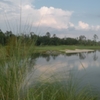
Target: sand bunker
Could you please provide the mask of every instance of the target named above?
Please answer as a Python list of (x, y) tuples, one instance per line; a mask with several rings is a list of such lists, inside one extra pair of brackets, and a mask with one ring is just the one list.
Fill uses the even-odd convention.
[(66, 53), (75, 53), (88, 52), (93, 52), (95, 50), (83, 49), (77, 49), (73, 50), (60, 50), (63, 51)]

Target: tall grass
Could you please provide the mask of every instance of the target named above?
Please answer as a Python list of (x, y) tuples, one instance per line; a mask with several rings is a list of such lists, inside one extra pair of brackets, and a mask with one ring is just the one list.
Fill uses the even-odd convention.
[[(6, 46), (8, 47), (3, 47), (1, 48), (2, 60), (0, 63), (0, 100), (20, 100), (20, 96), (21, 86), (24, 81), (26, 73), (27, 73), (28, 69), (28, 62), (29, 56), (31, 51), (29, 50), (33, 50), (33, 47), (31, 48), (31, 45), (30, 47), (30, 48), (26, 48), (27, 46), (26, 44), (22, 43), (22, 39), (18, 39), (20, 40), (16, 41), (16, 43), (15, 43), (12, 41), (10, 41), (8, 45)], [(14, 43), (14, 45), (12, 44)], [(32, 45), (33, 46), (35, 45)]]

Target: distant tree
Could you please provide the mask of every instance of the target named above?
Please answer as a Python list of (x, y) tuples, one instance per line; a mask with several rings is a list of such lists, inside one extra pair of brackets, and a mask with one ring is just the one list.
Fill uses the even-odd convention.
[(87, 38), (83, 35), (79, 36), (79, 38), (80, 41), (85, 41), (86, 39)]
[(5, 43), (5, 36), (1, 29), (0, 30), (0, 44), (4, 45)]
[(51, 37), (55, 38), (56, 36), (56, 34), (52, 34), (54, 35)]
[(49, 31), (48, 33), (47, 31), (46, 36), (50, 38), (51, 35)]
[(6, 37), (9, 37), (13, 34), (12, 31), (6, 31), (5, 34)]
[(82, 36), (79, 36), (79, 44), (85, 45), (86, 43), (86, 37), (84, 35), (80, 35)]
[(31, 39), (33, 37), (35, 33), (34, 32), (30, 32)]
[(3, 33), (1, 29), (0, 28), (0, 33)]
[(98, 38), (98, 37), (95, 33), (93, 37), (93, 39), (96, 46), (96, 42)]
[(87, 45), (91, 45), (90, 46), (94, 45), (94, 41), (93, 41), (89, 39), (86, 41)]
[(67, 39), (66, 37), (65, 44), (68, 45), (76, 45), (78, 43), (77, 39), (72, 38), (68, 37)]

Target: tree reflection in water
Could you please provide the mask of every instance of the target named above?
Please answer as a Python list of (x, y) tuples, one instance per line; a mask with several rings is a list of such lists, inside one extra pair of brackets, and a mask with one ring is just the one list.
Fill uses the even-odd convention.
[(79, 53), (79, 58), (82, 60), (84, 60), (86, 57), (85, 53)]
[(97, 54), (96, 56), (96, 51), (95, 51), (93, 56), (93, 60), (96, 61), (98, 58)]

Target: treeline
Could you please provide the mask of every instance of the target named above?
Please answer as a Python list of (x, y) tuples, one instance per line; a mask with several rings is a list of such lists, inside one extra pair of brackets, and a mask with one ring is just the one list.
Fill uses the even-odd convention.
[(55, 35), (57, 34), (53, 34), (51, 37), (51, 35), (48, 31), (44, 36), (38, 36), (36, 35), (37, 38), (36, 45), (90, 45), (91, 46), (96, 45), (100, 45), (100, 41), (96, 41), (98, 40), (98, 36), (95, 34), (94, 33), (93, 40), (88, 39), (83, 35), (78, 36), (80, 37), (74, 38), (68, 37), (60, 38)]
[(28, 43), (29, 41), (34, 42), (34, 44), (38, 46), (47, 45), (56, 45), (54, 46), (59, 45), (92, 45), (90, 46), (95, 45), (100, 45), (100, 41), (97, 41), (98, 37), (96, 34), (94, 34), (93, 39), (93, 40), (88, 39), (83, 35), (78, 36), (80, 37), (74, 38), (68, 37), (60, 38), (55, 35), (57, 34), (53, 34), (51, 37), (51, 34), (48, 32), (43, 36), (36, 35), (34, 32), (30, 32), (30, 34), (24, 34), (16, 35), (11, 32), (13, 31), (6, 31), (4, 34), (0, 28), (0, 44), (3, 45), (7, 45), (8, 42), (11, 41), (13, 42), (18, 39), (21, 38), (24, 40), (22, 41)]

